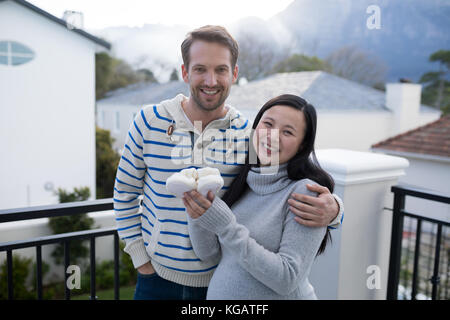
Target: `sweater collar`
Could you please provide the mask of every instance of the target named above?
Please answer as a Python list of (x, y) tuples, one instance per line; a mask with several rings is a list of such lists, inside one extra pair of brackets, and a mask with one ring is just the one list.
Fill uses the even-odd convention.
[(291, 183), (291, 181), (288, 177), (287, 168), (287, 163), (276, 166), (262, 167), (253, 167), (249, 170), (246, 182), (249, 186), (251, 190), (258, 194), (264, 195), (276, 192), (283, 189)]
[[(181, 103), (184, 99), (188, 98), (182, 94), (178, 94), (175, 98), (161, 102), (161, 104), (172, 117), (175, 122), (176, 129), (183, 129), (189, 131), (193, 131), (194, 129), (193, 124), (189, 121), (187, 121), (186, 116), (182, 108)], [(221, 129), (225, 128), (230, 127), (233, 120), (239, 118), (239, 114), (237, 110), (231, 106), (226, 105), (228, 109), (227, 114), (222, 118), (214, 120), (209, 124), (209, 128), (217, 129)]]

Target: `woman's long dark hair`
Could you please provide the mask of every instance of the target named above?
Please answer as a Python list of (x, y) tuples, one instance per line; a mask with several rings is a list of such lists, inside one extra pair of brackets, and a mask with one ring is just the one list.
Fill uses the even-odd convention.
[[(317, 115), (314, 107), (302, 98), (291, 94), (285, 94), (274, 98), (265, 103), (256, 116), (252, 128), (253, 128), (249, 144), (249, 152), (246, 158), (245, 164), (241, 167), (240, 171), (232, 183), (222, 199), (231, 207), (244, 193), (248, 187), (246, 182), (248, 173), (252, 165), (250, 162), (250, 155), (254, 152), (253, 141), (253, 133), (261, 119), (263, 114), (270, 108), (277, 105), (289, 106), (294, 108), (303, 112), (306, 124), (305, 135), (300, 147), (295, 156), (288, 161), (287, 171), (289, 179), (293, 180), (310, 179), (321, 185), (327, 187), (332, 193), (334, 189), (334, 181), (330, 175), (320, 167), (315, 154), (314, 147), (317, 124)], [(328, 227), (326, 233), (317, 254), (318, 255), (324, 252), (327, 242), (331, 240), (331, 235)], [(259, 158), (257, 161), (259, 166)]]

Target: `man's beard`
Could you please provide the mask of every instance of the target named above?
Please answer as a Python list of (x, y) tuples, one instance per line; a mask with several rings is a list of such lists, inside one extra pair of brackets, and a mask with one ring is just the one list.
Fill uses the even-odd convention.
[(225, 101), (228, 96), (229, 91), (225, 91), (224, 88), (220, 88), (220, 95), (219, 99), (217, 103), (211, 106), (206, 106), (201, 100), (199, 96), (200, 94), (200, 89), (195, 90), (191, 88), (191, 97), (192, 97), (194, 101), (201, 110), (209, 112), (213, 111), (217, 109), (224, 104)]

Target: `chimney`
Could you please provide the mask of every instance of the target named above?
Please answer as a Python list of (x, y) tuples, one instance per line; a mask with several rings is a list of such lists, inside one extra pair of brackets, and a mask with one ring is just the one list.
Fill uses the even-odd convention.
[(66, 21), (67, 27), (70, 29), (83, 29), (84, 27), (84, 17), (83, 13), (78, 11), (66, 10), (63, 15), (62, 20)]
[(386, 84), (386, 107), (393, 112), (392, 129), (393, 130), (392, 135), (403, 133), (414, 128), (418, 125), (420, 104), (421, 104), (421, 92), (422, 86), (419, 84), (410, 83), (402, 80), (401, 83), (390, 83)]

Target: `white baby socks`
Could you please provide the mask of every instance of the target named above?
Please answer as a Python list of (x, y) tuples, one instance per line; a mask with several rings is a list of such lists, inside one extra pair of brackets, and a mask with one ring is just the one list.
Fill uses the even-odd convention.
[(183, 197), (183, 193), (195, 189), (205, 197), (210, 189), (215, 194), (221, 189), (224, 184), (223, 178), (221, 177), (220, 172), (217, 168), (206, 167), (197, 170), (194, 168), (181, 170), (180, 172), (175, 173), (168, 178), (166, 182), (166, 187), (167, 191), (179, 198)]

